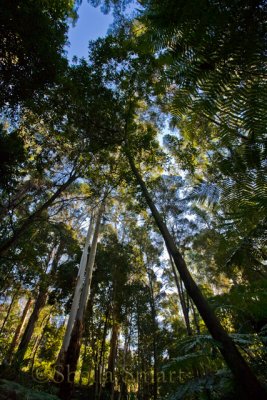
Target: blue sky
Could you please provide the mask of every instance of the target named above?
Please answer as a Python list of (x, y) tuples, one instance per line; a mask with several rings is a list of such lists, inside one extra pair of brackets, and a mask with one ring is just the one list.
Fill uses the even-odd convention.
[(105, 15), (101, 12), (99, 8), (95, 8), (88, 4), (86, 0), (84, 0), (78, 10), (79, 18), (74, 27), (71, 26), (69, 30), (69, 39), (70, 45), (66, 48), (70, 62), (74, 56), (81, 57), (87, 57), (88, 51), (88, 44), (89, 40), (93, 40), (101, 36), (105, 36), (106, 32), (113, 20), (112, 14)]

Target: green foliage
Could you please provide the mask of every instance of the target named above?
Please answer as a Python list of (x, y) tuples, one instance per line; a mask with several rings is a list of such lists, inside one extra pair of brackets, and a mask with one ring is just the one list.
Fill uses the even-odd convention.
[(17, 131), (9, 133), (5, 130), (2, 124), (0, 126), (0, 157), (1, 161), (0, 172), (0, 187), (2, 190), (9, 191), (16, 182), (20, 164), (25, 161), (26, 157), (23, 140), (19, 135)]
[[(64, 331), (63, 319), (70, 309), (84, 239), (83, 230), (104, 193), (108, 193), (81, 344), (82, 353), (78, 365), (82, 384), (103, 379), (110, 357), (115, 357), (117, 378), (115, 394), (119, 386), (124, 400), (127, 390), (141, 399), (161, 398), (223, 400), (241, 398), (219, 351), (219, 345), (209, 334), (180, 277), (173, 274), (158, 230), (151, 218), (129, 166), (129, 159), (133, 159), (155, 203), (188, 265), (191, 273), (248, 364), (263, 382), (266, 377), (266, 337), (267, 309), (266, 286), (266, 119), (265, 40), (264, 25), (266, 6), (264, 1), (169, 1), (141, 0), (137, 19), (129, 21), (127, 12), (130, 0), (91, 0), (90, 4), (118, 14), (110, 36), (89, 43), (89, 58), (69, 67), (63, 56), (68, 18), (75, 18), (75, 1), (26, 0), (11, 2), (3, 1), (0, 19), (2, 30), (0, 107), (4, 107), (10, 124), (2, 123), (0, 129), (0, 154), (3, 159), (0, 169), (1, 224), (0, 237), (2, 242), (16, 234), (25, 221), (31, 222), (0, 260), (1, 316), (3, 322), (7, 314), (10, 298), (19, 286), (21, 291), (2, 333), (1, 348), (5, 352), (20, 321), (21, 301), (27, 291), (34, 295), (42, 288), (48, 292), (48, 301), (37, 322), (22, 368), (37, 365), (49, 370), (56, 359)], [(131, 373), (177, 371), (177, 382), (158, 382), (158, 387), (140, 378), (127, 386), (119, 382), (126, 370)], [(47, 394), (24, 388), (16, 383), (2, 381), (0, 389), (20, 398), (50, 398)], [(74, 175), (77, 181), (34, 218), (34, 212), (51, 198), (68, 178)], [(118, 331), (117, 343), (112, 342), (112, 330), (116, 324)], [(9, 109), (19, 105), (19, 113), (13, 116)], [(103, 381), (102, 389), (96, 385), (92, 388), (108, 393)], [(55, 265), (52, 258), (58, 248)]]
[(63, 55), (63, 48), (66, 42), (67, 24), (68, 18), (75, 18), (74, 1), (62, 0), (57, 2), (40, 0), (33, 2), (28, 0), (20, 1), (11, 1), (2, 0), (0, 17), (1, 25), (1, 88), (0, 107), (6, 106), (13, 106), (19, 103), (27, 101), (31, 102), (33, 96), (55, 82), (65, 70), (67, 63)]
[(100, 7), (101, 11), (105, 14), (109, 13), (112, 9), (113, 10), (113, 14), (118, 17), (118, 14), (120, 14), (125, 10), (128, 5), (128, 4), (132, 3), (132, 0), (87, 0), (95, 7), (101, 6)]
[[(225, 369), (215, 341), (208, 335), (200, 335), (178, 340), (177, 345), (178, 357), (174, 357), (169, 363), (164, 366), (164, 370), (169, 371), (175, 371), (180, 378), (179, 385), (173, 385), (169, 389), (167, 398), (174, 399), (191, 399), (191, 396), (197, 396), (202, 399), (234, 399), (238, 395), (238, 391), (235, 387), (233, 379), (229, 370)], [(256, 367), (261, 368), (267, 363), (264, 360), (266, 350), (262, 344), (263, 338), (247, 334), (232, 334), (231, 336), (235, 342), (243, 351), (249, 355), (249, 361)], [(258, 349), (261, 348), (262, 354)]]
[(211, 300), (215, 307), (223, 313), (224, 312), (228, 314), (228, 318), (231, 318), (237, 331), (244, 333), (254, 331), (259, 332), (265, 325), (267, 321), (267, 302), (266, 279), (260, 279), (262, 280), (257, 280), (250, 284), (243, 285), (241, 284), (233, 286), (228, 293), (215, 297)]
[(1, 399), (9, 399), (14, 397), (19, 400), (57, 400), (58, 398), (57, 396), (49, 394), (43, 391), (38, 391), (27, 388), (17, 383), (10, 381), (9, 381), (2, 379), (0, 382), (1, 395)]
[(233, 383), (230, 376), (229, 372), (224, 370), (219, 370), (216, 374), (202, 378), (196, 378), (186, 383), (179, 385), (179, 390), (176, 391), (176, 393), (172, 394), (168, 397), (170, 400), (191, 399), (197, 396), (197, 398), (203, 400), (214, 399), (222, 400), (224, 399), (233, 400), (236, 398), (236, 394), (233, 390)]
[[(266, 125), (263, 110), (266, 91), (262, 79), (265, 70), (264, 63), (264, 22), (266, 14), (266, 8), (263, 1), (258, 1), (252, 4), (248, 1), (227, 2), (223, 4), (212, 2), (207, 5), (205, 2), (185, 1), (174, 2), (171, 0), (163, 3), (155, 1), (142, 2), (145, 7), (145, 11), (142, 20), (146, 27), (145, 36), (146, 43), (151, 45), (157, 50), (162, 49), (172, 57), (169, 61), (169, 74), (177, 85), (177, 91), (174, 96), (173, 111), (179, 115), (188, 113), (198, 115), (200, 119), (203, 114), (218, 122), (220, 127), (237, 132), (242, 130), (262, 135)], [(258, 111), (261, 117), (257, 119)]]

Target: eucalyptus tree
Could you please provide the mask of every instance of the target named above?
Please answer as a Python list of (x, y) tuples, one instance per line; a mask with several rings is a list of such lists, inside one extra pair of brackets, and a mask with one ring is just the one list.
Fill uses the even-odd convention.
[[(61, 361), (60, 367), (66, 365), (66, 370), (62, 370), (65, 378), (61, 384), (60, 395), (65, 398), (71, 394), (74, 379), (74, 375), (68, 382), (68, 371), (76, 371), (79, 357), (83, 334), (92, 335), (90, 328), (86, 329), (85, 323), (86, 311), (89, 299), (89, 305), (92, 309), (91, 314), (97, 306), (97, 300), (101, 286), (105, 285), (108, 290), (108, 302), (105, 319), (102, 343), (99, 350), (95, 349), (97, 358), (95, 362), (95, 392), (100, 394), (103, 389), (111, 394), (114, 390), (112, 381), (106, 383), (104, 388), (101, 378), (105, 374), (110, 374), (114, 378), (118, 347), (119, 334), (126, 309), (127, 298), (126, 294), (128, 289), (127, 282), (132, 257), (129, 246), (120, 244), (114, 233), (104, 234), (99, 244), (97, 253), (96, 254), (99, 226), (103, 209), (103, 203), (95, 222), (93, 238), (88, 256), (85, 258), (86, 266), (83, 275), (82, 285), (80, 289), (80, 298), (77, 303), (76, 314), (73, 319), (73, 326), (71, 335), (67, 332), (69, 343), (64, 340), (63, 346), (66, 345), (66, 351), (63, 347), (64, 357), (64, 362)], [(110, 352), (107, 358), (107, 372), (105, 368), (104, 354), (108, 325), (111, 324)], [(96, 262), (96, 270), (93, 275), (93, 267)], [(92, 285), (93, 293), (91, 290)]]
[(103, 249), (106, 254), (113, 261), (110, 265), (110, 278), (111, 282), (110, 289), (110, 318), (112, 325), (110, 344), (110, 349), (108, 357), (107, 367), (105, 373), (107, 377), (104, 390), (111, 395), (111, 399), (114, 395), (115, 377), (115, 372), (118, 366), (119, 340), (128, 312), (129, 306), (129, 302), (127, 296), (129, 289), (129, 283), (131, 276), (134, 261), (133, 258), (133, 250), (131, 244), (120, 243), (116, 235), (116, 231), (103, 241)]
[(8, 183), (4, 186), (1, 192), (1, 213), (3, 217), (1, 227), (1, 239), (0, 252), (2, 256), (7, 253), (11, 246), (14, 246), (38, 219), (46, 218), (46, 212), (60, 196), (77, 178), (79, 174), (76, 160), (71, 159), (70, 147), (65, 141), (65, 145), (52, 136), (46, 125), (41, 122), (35, 115), (28, 114), (20, 124), (19, 128), (9, 135), (17, 137), (21, 145), (24, 149), (24, 156), (16, 166), (16, 174), (13, 179), (8, 179)]
[(88, 260), (89, 249), (91, 245), (92, 237), (94, 226), (94, 215), (92, 214), (91, 216), (88, 230), (82, 255), (81, 257), (79, 269), (77, 277), (77, 281), (74, 294), (71, 308), (65, 333), (63, 341), (61, 350), (58, 358), (60, 363), (64, 359), (66, 351), (68, 350), (69, 345), (74, 323), (76, 318), (76, 315), (78, 311), (81, 294), (82, 289), (83, 289), (85, 274), (86, 269)]
[[(71, 235), (67, 227), (61, 224), (57, 225), (48, 225), (43, 227), (42, 235), (39, 234), (39, 238), (42, 242), (43, 252), (43, 254), (38, 253), (38, 268), (39, 270), (34, 279), (38, 279), (37, 287), (33, 289), (35, 292), (36, 297), (33, 309), (20, 341), (12, 363), (16, 366), (20, 366), (23, 362), (24, 357), (32, 337), (36, 323), (42, 310), (49, 300), (50, 290), (61, 267), (66, 261), (62, 260), (67, 257), (68, 261), (72, 260), (73, 264), (72, 266), (75, 271), (77, 253), (79, 253), (79, 248), (76, 241)], [(42, 241), (45, 236), (46, 234), (46, 243)]]
[[(13, 168), (17, 184), (12, 185), (12, 179), (10, 175), (9, 183), (3, 190), (2, 194), (3, 198), (2, 213), (10, 214), (11, 222), (14, 226), (11, 233), (9, 223), (0, 246), (0, 254), (6, 253), (10, 247), (14, 245), (33, 223), (43, 215), (79, 177), (86, 177), (91, 178), (90, 165), (94, 162), (105, 163), (105, 156), (108, 157), (106, 148), (120, 141), (118, 112), (119, 106), (116, 96), (110, 89), (104, 86), (98, 72), (94, 67), (84, 63), (69, 68), (60, 84), (48, 91), (47, 95), (37, 101), (31, 111), (25, 111), (19, 122), (18, 127), (13, 129), (14, 134), (8, 134), (9, 140), (18, 141), (18, 151), (22, 147), (23, 151)], [(12, 214), (18, 212), (18, 205), (28, 214), (22, 221), (18, 214), (14, 223)], [(8, 168), (9, 160), (13, 153), (8, 156), (4, 165)], [(7, 214), (5, 221), (9, 222)], [(99, 157), (98, 162), (94, 157)], [(33, 178), (31, 183), (29, 177)]]
[[(155, 232), (155, 228), (148, 215), (144, 212), (139, 217), (136, 209), (134, 215), (129, 215), (121, 222), (120, 229), (124, 231), (123, 240), (132, 246), (135, 256), (133, 262), (132, 270), (130, 273), (130, 286), (128, 290), (129, 303), (128, 307), (131, 311), (130, 325), (131, 335), (128, 340), (125, 336), (125, 342), (128, 349), (128, 341), (133, 341), (133, 353), (137, 353), (138, 365), (134, 366), (129, 362), (127, 371), (122, 369), (122, 379), (127, 378), (127, 372), (135, 375), (134, 380), (138, 385), (138, 390), (139, 396), (152, 396), (156, 399), (161, 386), (160, 375), (160, 368), (163, 350), (162, 345), (160, 324), (158, 319), (162, 301), (165, 296), (159, 277), (160, 263), (160, 256), (162, 249), (162, 240), (159, 240)], [(124, 394), (131, 389), (126, 381), (125, 385), (121, 384), (121, 390)], [(130, 201), (124, 205), (130, 210), (132, 206)], [(123, 363), (126, 365), (127, 357), (126, 353)], [(136, 334), (132, 330), (137, 330)], [(137, 205), (138, 209), (143, 210)], [(133, 337), (137, 334), (137, 338)], [(132, 307), (129, 305), (133, 303)]]
[(79, 291), (80, 291), (80, 295), (78, 298), (75, 317), (73, 319), (73, 323), (70, 336), (68, 330), (66, 331), (68, 341), (63, 348), (63, 355), (62, 370), (64, 379), (61, 381), (59, 396), (62, 398), (66, 398), (71, 396), (73, 387), (74, 378), (80, 353), (82, 334), (83, 334), (85, 313), (90, 295), (92, 278), (99, 236), (99, 233), (101, 221), (104, 210), (104, 205), (105, 197), (101, 200), (101, 204), (97, 213), (92, 241), (90, 249), (89, 255), (84, 254), (86, 262), (86, 268), (83, 269), (83, 284)]

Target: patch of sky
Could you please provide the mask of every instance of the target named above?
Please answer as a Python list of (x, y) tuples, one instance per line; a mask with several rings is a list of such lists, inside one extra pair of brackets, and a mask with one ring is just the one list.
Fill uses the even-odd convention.
[(68, 34), (68, 38), (69, 44), (65, 48), (70, 63), (73, 59), (73, 57), (82, 58), (87, 58), (88, 52), (88, 43), (90, 40), (94, 40), (100, 37), (104, 37), (107, 33), (108, 29), (113, 22), (113, 16), (110, 14), (103, 14), (99, 8), (95, 8), (91, 5), (86, 2), (88, 1), (83, 1), (81, 6), (79, 7), (78, 12), (79, 18), (74, 26), (70, 25)]

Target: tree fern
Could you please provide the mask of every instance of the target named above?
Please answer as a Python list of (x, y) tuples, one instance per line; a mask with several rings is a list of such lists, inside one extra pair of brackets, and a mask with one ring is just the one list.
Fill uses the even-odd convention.
[[(236, 398), (232, 376), (229, 370), (225, 369), (220, 354), (217, 349), (217, 344), (210, 335), (199, 335), (182, 339), (178, 343), (178, 351), (180, 355), (174, 358), (165, 366), (164, 370), (169, 371), (180, 371), (180, 376), (178, 390), (176, 385), (171, 389), (168, 395), (168, 399), (191, 399), (191, 396), (199, 396), (196, 398), (211, 399), (224, 399), (223, 395), (231, 396), (225, 398)], [(263, 346), (263, 341), (267, 339), (265, 336), (260, 337), (254, 334), (236, 334), (231, 335), (235, 342), (242, 350), (251, 363), (257, 368), (257, 366), (262, 366), (263, 355), (266, 351)], [(192, 371), (195, 371), (195, 376), (192, 376)], [(189, 372), (189, 371), (191, 371), (191, 378)]]

